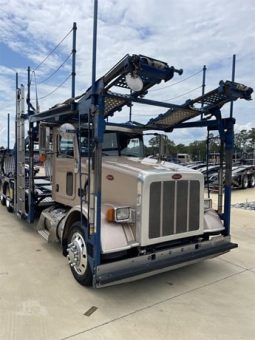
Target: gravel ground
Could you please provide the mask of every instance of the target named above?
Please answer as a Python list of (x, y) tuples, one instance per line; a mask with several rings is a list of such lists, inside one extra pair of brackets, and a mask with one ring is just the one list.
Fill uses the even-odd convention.
[(237, 203), (232, 205), (232, 207), (236, 208), (240, 208), (248, 210), (255, 210), (255, 201), (250, 202), (246, 201), (247, 202)]

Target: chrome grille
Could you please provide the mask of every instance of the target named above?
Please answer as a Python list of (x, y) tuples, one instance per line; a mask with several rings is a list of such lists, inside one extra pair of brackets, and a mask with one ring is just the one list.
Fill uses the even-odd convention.
[(160, 181), (151, 183), (150, 188), (149, 213), (149, 239), (193, 231), (199, 229), (200, 192), (200, 183), (196, 180), (188, 180), (186, 181), (183, 180), (179, 181)]

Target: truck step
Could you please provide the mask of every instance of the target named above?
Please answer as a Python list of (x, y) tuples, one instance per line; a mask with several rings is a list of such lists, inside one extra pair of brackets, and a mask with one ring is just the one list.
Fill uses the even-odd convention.
[(49, 235), (49, 231), (48, 231), (45, 229), (41, 230), (38, 230), (38, 232), (48, 243)]

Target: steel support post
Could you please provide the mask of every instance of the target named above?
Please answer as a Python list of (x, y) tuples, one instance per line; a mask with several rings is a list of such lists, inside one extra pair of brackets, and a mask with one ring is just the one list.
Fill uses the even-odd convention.
[[(234, 138), (234, 119), (229, 124), (226, 132), (225, 133), (225, 157), (226, 167), (225, 174), (225, 178), (224, 195), (225, 193), (224, 202), (224, 218), (225, 234), (228, 235), (230, 234), (230, 225), (231, 203), (231, 198), (232, 176), (232, 160), (233, 156)], [(236, 56), (234, 53), (232, 61), (232, 80), (234, 83), (235, 79)], [(230, 103), (230, 119), (233, 119), (233, 100)]]
[(94, 227), (93, 248), (94, 266), (93, 270), (95, 273), (97, 265), (99, 265), (101, 261), (101, 188), (102, 166), (102, 146), (104, 130), (104, 112), (103, 97), (98, 94), (98, 90), (96, 82), (96, 63), (97, 41), (97, 23), (98, 5), (98, 1), (94, 0), (94, 8), (93, 31), (93, 39), (92, 62), (92, 78), (91, 111), (93, 119), (94, 131), (94, 135), (95, 145), (93, 157), (92, 172), (91, 171), (92, 176), (91, 181), (93, 181), (94, 207)]
[(74, 101), (75, 97), (75, 86), (76, 68), (76, 38), (77, 26), (75, 21), (73, 24), (73, 39), (72, 56), (72, 82), (71, 97)]
[(209, 177), (208, 173), (209, 169), (209, 161), (210, 145), (210, 138), (209, 129), (207, 129), (207, 133), (206, 148), (206, 176), (207, 188), (207, 192), (208, 198), (210, 198), (210, 194)]
[[(34, 214), (35, 216), (34, 207), (34, 142), (33, 129), (33, 125), (34, 124), (29, 121), (29, 132), (28, 130), (29, 138), (29, 161), (28, 182), (28, 216), (27, 218), (29, 223), (32, 223), (34, 220)], [(31, 84), (30, 71), (30, 67), (28, 67), (28, 88), (27, 99), (28, 117), (29, 117), (31, 113), (30, 108), (30, 90)]]
[[(202, 85), (202, 95), (203, 97), (205, 93), (205, 89), (206, 83), (205, 84), (206, 78), (206, 69), (207, 71), (206, 65), (203, 66), (203, 70)], [(202, 99), (201, 105), (202, 109), (204, 105), (204, 102)], [(201, 114), (201, 121), (203, 118), (203, 114)]]
[(234, 136), (234, 132), (233, 128), (234, 124), (234, 120), (229, 122), (229, 125), (226, 132), (225, 133), (225, 161), (226, 165), (225, 174), (224, 197), (224, 217), (225, 235), (229, 235), (230, 233), (230, 224), (231, 202), (231, 197), (232, 175), (232, 160), (233, 154)]
[(8, 113), (7, 118), (7, 148), (9, 151), (10, 147), (10, 113)]
[(224, 142), (221, 137), (220, 140), (220, 166), (218, 174), (218, 211), (219, 214), (222, 214), (223, 208), (223, 171), (224, 153)]
[(16, 71), (16, 92), (15, 90), (16, 103), (15, 122), (15, 139), (16, 143), (15, 150), (15, 165), (14, 184), (14, 210), (16, 213), (17, 209), (17, 152), (18, 148), (17, 141), (17, 115), (20, 110), (20, 100), (19, 95), (20, 97), (20, 91), (18, 88), (18, 74)]

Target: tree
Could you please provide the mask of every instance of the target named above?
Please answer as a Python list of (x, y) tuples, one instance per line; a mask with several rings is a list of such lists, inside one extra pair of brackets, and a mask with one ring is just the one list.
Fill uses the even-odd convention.
[[(150, 147), (148, 148), (147, 146), (147, 152), (151, 153), (149, 154), (154, 154), (154, 155), (159, 153), (160, 137), (160, 135), (156, 135), (156, 136), (150, 139), (149, 142)], [(165, 151), (166, 155), (172, 154), (175, 153), (175, 143), (171, 140), (165, 135), (164, 141), (165, 147)]]
[(248, 143), (249, 138), (249, 134), (245, 128), (238, 133), (235, 134), (235, 147), (236, 147), (238, 151), (243, 151)]
[(176, 153), (188, 153), (188, 146), (184, 146), (186, 145), (179, 143), (181, 144), (176, 145)]
[(249, 145), (253, 150), (255, 143), (255, 128), (252, 128), (252, 129), (248, 131), (249, 139)]
[(190, 143), (188, 147), (188, 152), (193, 160), (199, 161), (203, 160), (203, 162), (206, 158), (206, 141), (195, 141), (191, 143)]

